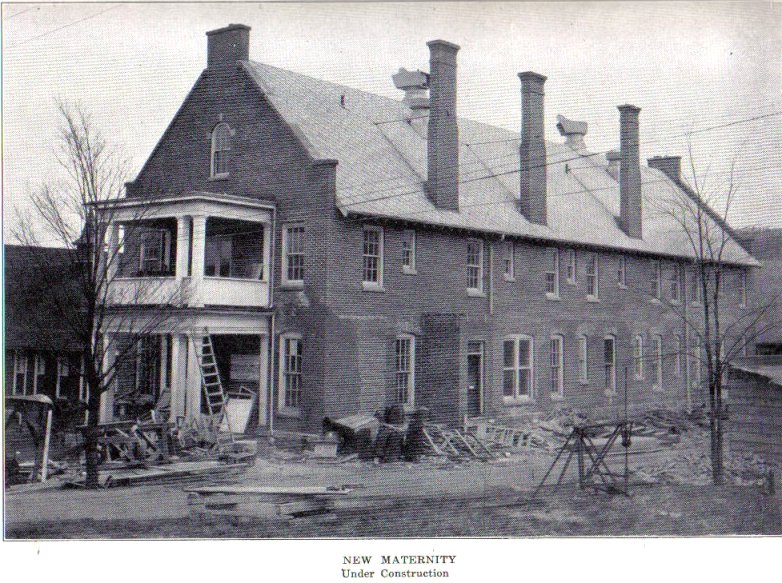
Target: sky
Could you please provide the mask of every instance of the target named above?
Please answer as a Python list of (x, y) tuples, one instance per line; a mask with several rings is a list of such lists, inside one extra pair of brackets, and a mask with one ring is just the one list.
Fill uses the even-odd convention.
[(8, 239), (16, 222), (16, 208), (25, 213), (31, 192), (59, 176), (54, 156), (59, 124), (56, 100), (80, 104), (93, 115), (96, 125), (129, 159), (133, 179), (206, 64), (206, 32), (233, 22), (251, 25), (250, 59), (395, 98), (402, 98), (390, 78), (400, 67), (428, 70), (427, 40), (441, 38), (459, 44), (458, 109), (461, 116), (516, 130), (520, 123), (520, 90), (517, 72), (532, 70), (546, 75), (546, 136), (552, 141), (562, 141), (555, 127), (557, 114), (588, 122), (587, 147), (600, 153), (618, 146), (619, 104), (631, 103), (640, 107), (641, 156), (681, 155), (689, 168), (689, 143), (698, 178), (707, 177), (715, 196), (724, 190), (733, 164), (738, 191), (728, 219), (733, 226), (782, 226), (782, 5), (771, 3), (681, 3), (631, 2), (459, 3), (98, 4), (4, 4), (2, 11), (3, 196), (4, 236)]

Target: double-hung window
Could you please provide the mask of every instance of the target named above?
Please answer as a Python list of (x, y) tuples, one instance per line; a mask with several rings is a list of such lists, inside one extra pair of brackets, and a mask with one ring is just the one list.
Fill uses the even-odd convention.
[(616, 341), (615, 337), (611, 335), (604, 336), (604, 379), (606, 392), (611, 394), (616, 393)]
[(661, 289), (662, 285), (661, 278), (661, 264), (659, 260), (655, 260), (652, 264), (652, 273), (650, 281), (650, 294), (653, 299), (661, 299)]
[(377, 289), (382, 288), (383, 282), (383, 231), (382, 227), (366, 225), (363, 230), (363, 270), (362, 281), (365, 289)]
[(411, 335), (405, 334), (397, 337), (395, 343), (395, 379), (396, 401), (403, 404), (414, 405), (415, 383), (415, 337)]
[(739, 287), (739, 306), (742, 308), (746, 308), (747, 304), (747, 272), (743, 270), (740, 272)]
[(33, 394), (37, 394), (39, 391), (39, 387), (42, 383), (46, 374), (46, 363), (43, 355), (39, 353), (35, 353), (34, 358), (34, 366), (33, 389)]
[(701, 302), (702, 298), (702, 291), (700, 275), (700, 269), (697, 265), (693, 270), (690, 271), (689, 284), (689, 296), (690, 302), (696, 304)]
[(588, 384), (588, 341), (586, 336), (579, 336), (577, 340), (577, 358), (579, 381), (583, 384)]
[(483, 294), (483, 241), (475, 239), (467, 241), (467, 287), (468, 293), (479, 294)]
[(618, 261), (617, 274), (617, 285), (621, 288), (626, 288), (626, 257), (620, 256)]
[(68, 358), (65, 356), (58, 356), (56, 361), (57, 367), (56, 387), (55, 394), (56, 398), (63, 398), (63, 391), (70, 375), (70, 364)]
[(681, 335), (675, 335), (675, 362), (674, 373), (676, 377), (681, 377), (682, 371), (682, 361), (683, 343)]
[(679, 303), (681, 299), (681, 268), (679, 264), (674, 264), (669, 275), (669, 290), (671, 302), (675, 303)]
[(27, 354), (20, 350), (16, 350), (14, 353), (14, 374), (12, 392), (14, 395), (27, 393), (27, 385), (28, 359)]
[(303, 344), (302, 337), (297, 334), (283, 334), (280, 339), (280, 357), (281, 361), (280, 372), (280, 402), (281, 408), (291, 411), (298, 411), (302, 404), (303, 386), (302, 370), (303, 358)]
[(139, 270), (142, 275), (154, 275), (168, 273), (170, 267), (171, 235), (168, 230), (161, 229), (157, 230), (142, 231), (140, 238), (139, 261)]
[(503, 278), (507, 281), (513, 281), (515, 277), (514, 245), (513, 241), (507, 240), (502, 243), (502, 246)]
[(416, 231), (411, 229), (403, 231), (402, 248), (402, 268), (404, 273), (411, 274), (416, 274)]
[(599, 266), (597, 254), (591, 254), (588, 258), (586, 264), (586, 273), (587, 295), (587, 300), (597, 300), (599, 297)]
[(564, 366), (563, 343), (563, 337), (560, 335), (552, 335), (550, 341), (550, 371), (551, 393), (560, 397), (564, 396)]
[(573, 249), (569, 249), (567, 252), (567, 264), (566, 268), (567, 272), (567, 283), (572, 285), (576, 284), (577, 278), (577, 274), (576, 251)]
[(652, 388), (658, 390), (662, 390), (662, 366), (663, 362), (662, 341), (662, 336), (656, 335), (652, 339), (653, 343), (652, 374)]
[(546, 296), (550, 298), (559, 298), (559, 281), (560, 261), (558, 248), (548, 248), (546, 251), (547, 257), (545, 279), (545, 286)]
[(205, 243), (205, 253), (204, 272), (205, 276), (226, 278), (232, 276), (232, 267), (233, 239), (229, 236), (217, 236), (208, 238)]
[(639, 335), (634, 336), (633, 346), (634, 374), (636, 379), (643, 379), (644, 374), (643, 363), (643, 337)]
[(282, 271), (283, 285), (304, 285), (305, 262), (304, 243), (305, 227), (302, 225), (288, 225), (283, 230), (283, 243), (282, 247), (283, 261)]
[(231, 130), (227, 123), (219, 123), (213, 130), (211, 144), (211, 170), (210, 177), (215, 178), (224, 177), (228, 175), (228, 157), (231, 147), (230, 141), (231, 135)]
[(533, 339), (528, 336), (515, 336), (507, 338), (503, 341), (503, 396), (505, 400), (524, 399), (533, 398)]

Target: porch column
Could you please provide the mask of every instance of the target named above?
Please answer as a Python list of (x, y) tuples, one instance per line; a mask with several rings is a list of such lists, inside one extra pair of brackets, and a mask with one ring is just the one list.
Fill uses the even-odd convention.
[(192, 218), (192, 247), (191, 260), (192, 274), (191, 272), (192, 282), (191, 291), (192, 295), (190, 303), (191, 306), (199, 307), (203, 306), (203, 302), (201, 294), (201, 289), (204, 275), (205, 257), (206, 215), (194, 215)]
[(200, 365), (198, 359), (195, 347), (195, 343), (202, 340), (201, 336), (197, 334), (187, 335), (188, 344), (187, 349), (187, 372), (186, 395), (186, 406), (185, 415), (188, 420), (198, 419), (201, 411), (201, 394), (202, 394)]
[(259, 351), (259, 379), (258, 400), (259, 422), (259, 427), (263, 427), (267, 425), (268, 411), (269, 371), (268, 372), (269, 345), (269, 335), (260, 335)]
[(175, 423), (177, 417), (185, 417), (185, 399), (187, 387), (186, 381), (187, 371), (187, 349), (188, 337), (181, 334), (172, 334), (172, 340), (171, 363), (171, 407), (170, 422)]
[(183, 278), (188, 277), (188, 270), (190, 262), (190, 236), (191, 228), (189, 216), (179, 216), (177, 219), (177, 235), (176, 252), (175, 275), (179, 284)]
[(113, 379), (111, 385), (102, 392), (100, 396), (99, 423), (104, 423), (113, 420), (113, 415), (114, 395), (117, 384), (117, 378), (116, 371), (111, 373), (115, 363), (115, 343), (116, 339), (114, 334), (105, 334), (103, 340), (103, 371), (104, 377), (108, 374), (113, 374)]

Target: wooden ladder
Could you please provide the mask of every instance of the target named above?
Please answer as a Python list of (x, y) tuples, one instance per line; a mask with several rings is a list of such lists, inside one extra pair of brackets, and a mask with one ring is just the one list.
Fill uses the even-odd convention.
[[(217, 448), (220, 454), (233, 453), (235, 447), (235, 443), (226, 409), (227, 397), (223, 388), (209, 331), (205, 328), (200, 343), (194, 338), (195, 347), (201, 373), (202, 388), (208, 411), (208, 424), (215, 433)], [(220, 430), (225, 421), (226, 431)]]

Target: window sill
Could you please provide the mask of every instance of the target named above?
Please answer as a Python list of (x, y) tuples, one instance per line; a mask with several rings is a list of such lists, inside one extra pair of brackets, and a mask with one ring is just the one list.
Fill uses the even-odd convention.
[(579, 380), (579, 385), (583, 386), (587, 386), (589, 385), (589, 381), (587, 380)]
[(629, 289), (628, 288), (626, 284), (618, 283), (617, 284), (617, 288), (625, 290)]
[(301, 413), (299, 409), (295, 409), (286, 407), (282, 407), (277, 412), (277, 416), (285, 418), (297, 418), (295, 419), (301, 418)]
[(586, 301), (589, 303), (600, 303), (600, 299), (598, 297), (594, 296), (586, 296)]
[(547, 292), (545, 295), (546, 300), (553, 301), (561, 301), (561, 300), (560, 296), (552, 293)]
[(558, 402), (563, 402), (565, 399), (564, 395), (557, 393), (551, 393), (550, 395), (551, 401)]
[(467, 297), (485, 298), (487, 296), (486, 295), (482, 290), (474, 288), (467, 288)]
[(657, 386), (653, 386), (651, 390), (656, 393), (664, 393), (665, 391), (665, 389), (661, 387)]
[(658, 298), (654, 297), (649, 300), (649, 302), (652, 304), (657, 304), (657, 305), (661, 304), (661, 300)]
[(575, 280), (566, 280), (566, 283), (571, 286), (575, 286), (577, 285), (577, 281)]
[(370, 292), (374, 292), (385, 293), (386, 289), (379, 284), (374, 282), (370, 282), (362, 281), (362, 287), (363, 291)]
[(670, 302), (671, 306), (672, 305), (678, 306), (681, 305), (681, 301), (679, 300), (677, 300), (671, 299)]
[(406, 275), (416, 275), (418, 274), (416, 269), (412, 267), (404, 266), (402, 268), (402, 273)]
[(503, 404), (508, 406), (517, 405), (525, 405), (534, 404), (536, 401), (532, 398), (527, 396), (521, 397), (511, 397), (503, 396)]
[(516, 278), (507, 274), (503, 274), (503, 280), (507, 282), (515, 282), (516, 280)]
[(292, 281), (286, 281), (282, 282), (280, 286), (282, 290), (300, 290), (304, 289), (304, 281), (294, 280)]
[(699, 307), (701, 306), (701, 302), (697, 300), (695, 300), (690, 302), (690, 305), (694, 307)]
[(616, 390), (609, 390), (607, 389), (603, 391), (604, 396), (611, 398), (618, 396), (618, 394)]
[(227, 276), (229, 277), (218, 276), (206, 275), (202, 278), (206, 280), (229, 281), (234, 281), (243, 282), (248, 281), (262, 283), (267, 283), (266, 279), (247, 278), (239, 277), (235, 277)]
[(213, 175), (215, 176), (210, 176), (208, 179), (209, 182), (224, 181), (229, 179), (229, 173), (222, 173), (224, 174)]

